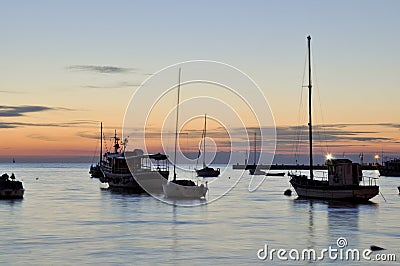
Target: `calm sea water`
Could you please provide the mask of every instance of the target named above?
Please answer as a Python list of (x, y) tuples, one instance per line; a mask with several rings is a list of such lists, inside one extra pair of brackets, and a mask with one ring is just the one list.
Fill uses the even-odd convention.
[[(296, 200), (295, 192), (291, 197), (284, 196), (283, 191), (289, 187), (287, 177), (270, 177), (254, 192), (248, 192), (249, 178), (247, 173), (228, 194), (210, 204), (193, 207), (170, 206), (149, 196), (118, 193), (102, 189), (97, 179), (90, 179), (88, 172), (89, 164), (0, 164), (0, 173), (13, 171), (19, 179), (23, 180), (26, 191), (24, 199), (0, 201), (0, 265), (65, 265), (88, 264), (113, 265), (220, 265), (224, 264), (239, 265), (287, 265), (311, 263), (322, 265), (332, 265), (338, 262), (327, 258), (320, 261), (282, 261), (277, 258), (260, 260), (256, 253), (267, 244), (269, 249), (302, 250), (308, 248), (319, 251), (330, 246), (338, 248), (336, 241), (341, 237), (346, 238), (348, 248), (364, 250), (372, 245), (386, 247), (385, 253), (395, 254), (400, 261), (400, 225), (399, 221), (400, 199), (397, 187), (400, 183), (400, 178), (382, 177), (379, 182), (384, 197), (378, 196), (372, 200), (373, 204), (354, 205), (350, 204), (335, 204), (322, 201)], [(236, 170), (227, 169), (220, 178), (229, 182), (242, 173)], [(370, 265), (371, 261), (359, 261), (339, 261), (350, 265)], [(219, 183), (211, 183), (209, 192), (218, 191)], [(397, 262), (386, 262), (387, 266)]]

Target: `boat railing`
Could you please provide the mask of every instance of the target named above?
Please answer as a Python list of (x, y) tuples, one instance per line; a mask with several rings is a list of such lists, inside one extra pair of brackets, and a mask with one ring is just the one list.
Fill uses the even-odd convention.
[[(314, 179), (318, 181), (328, 181), (328, 175), (327, 171), (314, 171)], [(296, 170), (295, 172), (289, 171), (288, 174), (289, 178), (291, 176), (303, 176), (307, 177), (309, 175), (308, 171), (306, 174), (301, 173), (303, 172), (301, 171)]]
[(362, 176), (363, 183), (364, 187), (366, 182), (365, 181), (367, 178), (368, 186), (377, 186), (377, 180), (379, 179), (378, 177), (368, 176)]
[(126, 174), (130, 173), (130, 169), (126, 167), (122, 168), (111, 167), (109, 166), (104, 166), (104, 169), (109, 172), (111, 172), (117, 174)]
[(150, 171), (168, 171), (169, 169), (169, 165), (167, 161), (163, 162), (161, 162), (157, 161), (156, 163), (154, 162), (149, 158), (143, 158), (141, 164), (141, 169), (142, 169)]

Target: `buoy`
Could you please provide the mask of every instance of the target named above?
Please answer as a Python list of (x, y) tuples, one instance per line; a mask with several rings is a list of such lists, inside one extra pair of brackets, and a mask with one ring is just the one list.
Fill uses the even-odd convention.
[(370, 246), (370, 250), (375, 251), (385, 250), (386, 249), (378, 246), (372, 245)]
[(290, 189), (288, 189), (284, 191), (284, 195), (289, 196), (291, 196), (292, 192)]

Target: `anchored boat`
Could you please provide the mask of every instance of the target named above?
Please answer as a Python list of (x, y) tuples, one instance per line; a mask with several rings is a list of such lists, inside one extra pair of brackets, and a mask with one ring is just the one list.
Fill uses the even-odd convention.
[(309, 129), (309, 150), (310, 172), (310, 176), (289, 173), (291, 177), (290, 182), (296, 191), (299, 197), (306, 198), (312, 198), (332, 200), (361, 201), (367, 201), (379, 194), (379, 187), (375, 184), (373, 179), (370, 178), (367, 185), (361, 185), (361, 182), (365, 182), (363, 179), (362, 172), (360, 164), (351, 161), (347, 159), (328, 159), (326, 163), (328, 167), (328, 180), (316, 180), (314, 177), (313, 166), (312, 141), (311, 92), (312, 88), (311, 79), (311, 54), (310, 50), (311, 42), (311, 37), (307, 36), (308, 44), (309, 82), (308, 86), (309, 90), (309, 121), (308, 125)]
[(197, 176), (202, 177), (218, 177), (220, 174), (220, 168), (215, 169), (211, 167), (208, 167), (205, 162), (206, 152), (206, 124), (207, 118), (205, 114), (204, 119), (204, 127), (202, 139), (203, 143), (203, 154), (204, 152), (203, 159), (203, 167), (202, 169), (198, 169), (196, 170)]
[(22, 199), (24, 194), (24, 190), (22, 182), (15, 179), (15, 175), (12, 173), (10, 177), (6, 172), (5, 174), (1, 175), (0, 178), (0, 199)]
[(104, 158), (101, 164), (101, 170), (104, 176), (99, 178), (102, 183), (108, 183), (109, 187), (127, 189), (137, 192), (162, 193), (162, 185), (166, 183), (169, 173), (169, 165), (167, 156), (159, 153), (155, 154), (144, 154), (143, 150), (137, 149), (131, 152), (129, 151), (125, 151), (126, 145), (126, 141), (124, 141), (122, 150), (120, 151), (119, 139), (115, 131), (114, 140), (114, 152), (108, 152), (104, 154)]
[(177, 98), (176, 117), (175, 137), (174, 160), (174, 171), (173, 180), (168, 181), (166, 184), (163, 184), (163, 188), (164, 194), (166, 198), (178, 198), (197, 199), (204, 198), (208, 190), (208, 187), (203, 185), (204, 184), (199, 185), (195, 184), (192, 180), (182, 179), (177, 179), (176, 169), (176, 165), (178, 133), (179, 106), (180, 102), (180, 85), (181, 69), (179, 69), (179, 77)]

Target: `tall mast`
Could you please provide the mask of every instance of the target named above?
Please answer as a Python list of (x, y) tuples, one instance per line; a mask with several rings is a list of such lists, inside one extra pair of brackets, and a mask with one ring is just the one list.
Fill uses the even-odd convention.
[(256, 132), (254, 132), (254, 165), (256, 165)]
[(100, 152), (99, 163), (101, 166), (102, 158), (102, 132), (103, 126), (102, 128), (102, 123), (101, 121), (100, 136)]
[(309, 154), (310, 172), (310, 178), (312, 181), (314, 177), (313, 170), (313, 159), (312, 132), (312, 103), (311, 105), (312, 97), (312, 92), (311, 73), (311, 36), (307, 36), (308, 42), (308, 49), (309, 77), (309, 82), (308, 86), (309, 92), (309, 124), (308, 122), (309, 129)]
[(180, 96), (180, 92), (181, 74), (181, 68), (179, 68), (178, 86), (177, 100), (176, 115), (176, 119), (175, 136), (175, 140), (174, 157), (174, 182), (176, 179), (176, 158), (177, 150), (178, 132), (178, 124), (179, 112)]
[(206, 138), (206, 113), (204, 119), (204, 132), (203, 147), (204, 154), (203, 159), (203, 168), (207, 167), (206, 166), (205, 161), (206, 157), (205, 159), (206, 153), (206, 142), (205, 144)]

